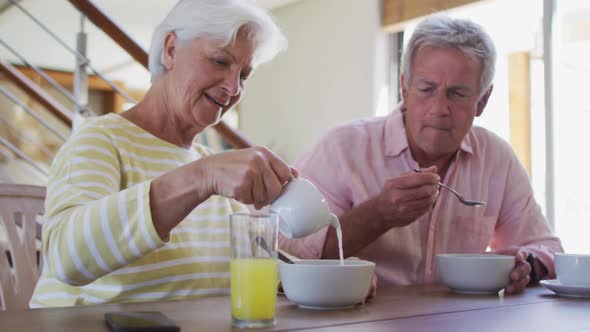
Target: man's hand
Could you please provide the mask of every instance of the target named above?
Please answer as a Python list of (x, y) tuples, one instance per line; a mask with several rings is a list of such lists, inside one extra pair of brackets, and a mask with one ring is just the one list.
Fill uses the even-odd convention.
[(512, 248), (493, 252), (498, 254), (513, 255), (515, 256), (515, 267), (511, 272), (509, 276), (509, 281), (505, 288), (505, 292), (508, 294), (513, 294), (522, 292), (526, 288), (530, 281), (531, 266), (526, 261), (528, 254), (528, 250), (521, 248)]
[[(371, 285), (363, 301), (362, 300), (363, 305), (365, 303), (376, 296), (377, 284), (377, 280), (378, 280), (377, 276), (375, 272), (373, 272), (371, 283)], [(348, 257), (347, 260), (361, 260), (357, 257)]]
[(377, 284), (378, 278), (376, 274), (377, 273), (373, 273), (371, 284), (371, 285), (367, 294), (363, 302), (363, 304), (365, 303), (376, 296), (377, 288)]
[[(339, 216), (343, 237), (343, 248), (345, 257), (353, 256), (363, 248), (372, 243), (386, 232), (395, 227), (402, 227), (412, 223), (429, 210), (436, 200), (438, 191), (438, 182), (440, 178), (436, 172), (436, 167), (424, 168), (421, 173), (409, 172), (386, 181), (381, 192), (345, 213)], [(338, 242), (334, 228), (329, 228), (322, 254), (322, 258), (338, 258)]]
[(376, 208), (384, 221), (388, 223), (391, 227), (403, 227), (413, 222), (426, 213), (432, 206), (436, 200), (438, 191), (437, 183), (441, 180), (437, 173), (437, 168), (434, 166), (422, 170), (422, 173), (411, 172), (403, 174), (398, 177), (387, 180), (380, 194), (373, 199)]

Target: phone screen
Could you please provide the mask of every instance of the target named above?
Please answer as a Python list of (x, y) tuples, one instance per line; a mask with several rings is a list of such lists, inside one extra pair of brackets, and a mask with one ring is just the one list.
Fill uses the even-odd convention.
[(160, 312), (118, 312), (114, 313), (105, 313), (105, 320), (112, 330), (116, 332), (137, 331), (149, 329), (149, 331), (172, 332), (180, 331), (180, 328), (173, 323), (170, 319)]

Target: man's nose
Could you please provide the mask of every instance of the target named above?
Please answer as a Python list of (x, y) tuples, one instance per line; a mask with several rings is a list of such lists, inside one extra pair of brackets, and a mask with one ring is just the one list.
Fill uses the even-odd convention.
[(450, 111), (450, 105), (448, 97), (446, 92), (445, 91), (441, 91), (436, 94), (434, 98), (433, 104), (431, 109), (431, 113), (435, 113), (438, 115), (448, 115)]

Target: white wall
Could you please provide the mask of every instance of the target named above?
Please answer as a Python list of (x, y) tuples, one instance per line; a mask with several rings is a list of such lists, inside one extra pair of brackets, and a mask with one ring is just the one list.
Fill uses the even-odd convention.
[(275, 18), (289, 39), (289, 49), (272, 62), (261, 65), (246, 84), (246, 92), (240, 106), (240, 126), (242, 131), (257, 144), (266, 145), (289, 161), (293, 161), (304, 152), (312, 148), (324, 131), (338, 123), (357, 118), (368, 117), (375, 114), (379, 95), (385, 80), (385, 60), (384, 37), (380, 28), (380, 11), (381, 5), (379, 0), (304, 0), (295, 4), (280, 8), (274, 12)]
[[(289, 39), (289, 49), (272, 62), (261, 66), (247, 83), (246, 93), (241, 105), (240, 127), (246, 136), (258, 144), (269, 146), (290, 162), (313, 146), (323, 132), (338, 123), (375, 114), (379, 95), (385, 80), (385, 51), (382, 43), (384, 39), (380, 27), (380, 0), (299, 0), (274, 10), (275, 17)], [(73, 69), (74, 59), (36, 28), (15, 7), (3, 14), (0, 24), (0, 35), (6, 31), (7, 42), (16, 47), (33, 62), (43, 67)], [(114, 0), (96, 1), (143, 46), (147, 47), (155, 25), (175, 0), (133, 0), (131, 4)], [(93, 65), (100, 69), (111, 68), (109, 78), (123, 80), (128, 88), (146, 88), (149, 84), (148, 72), (136, 65), (126, 66), (119, 70), (112, 69), (127, 62), (129, 58), (87, 21), (88, 49)], [(73, 47), (80, 16), (68, 2), (32, 0), (22, 2), (33, 14), (40, 17)], [(129, 16), (127, 9), (140, 2), (146, 6), (141, 16)], [(0, 47), (0, 58), (12, 59), (4, 49)], [(46, 17), (55, 17), (54, 12), (62, 13), (59, 20), (47, 20)], [(15, 26), (21, 27), (18, 34), (10, 33)], [(26, 48), (34, 44), (35, 49)]]

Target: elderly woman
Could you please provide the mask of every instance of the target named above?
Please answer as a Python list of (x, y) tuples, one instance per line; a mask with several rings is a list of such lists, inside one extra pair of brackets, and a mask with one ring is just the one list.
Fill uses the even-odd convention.
[(217, 154), (194, 142), (195, 137), (208, 127), (217, 123), (222, 115), (240, 99), (246, 81), (256, 66), (273, 58), (285, 45), (284, 37), (270, 16), (264, 11), (242, 0), (181, 0), (155, 30), (150, 51), (150, 69), (153, 84), (142, 101), (123, 114), (111, 114), (89, 120), (62, 148), (53, 164), (48, 188), (43, 236), (44, 268), (31, 302), (32, 307), (79, 305), (84, 304), (190, 298), (213, 294), (227, 294), (229, 285), (229, 214), (247, 210), (243, 204), (266, 205), (279, 195), (282, 185), (295, 173), (288, 165), (267, 149), (259, 147)]

